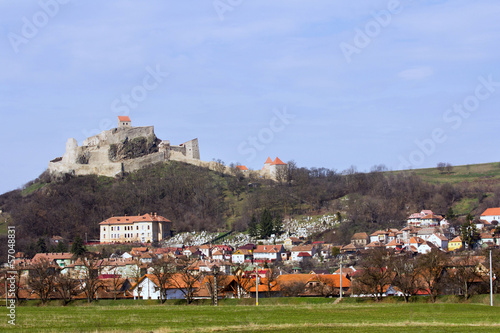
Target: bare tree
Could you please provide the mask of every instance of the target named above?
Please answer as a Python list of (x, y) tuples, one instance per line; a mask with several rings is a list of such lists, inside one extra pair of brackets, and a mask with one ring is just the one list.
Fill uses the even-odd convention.
[(153, 261), (151, 266), (152, 270), (151, 273), (157, 278), (160, 295), (160, 301), (163, 305), (166, 299), (166, 291), (169, 283), (175, 270), (173, 262), (166, 257), (159, 258), (157, 256)]
[[(132, 267), (132, 272), (133, 278), (135, 283), (138, 284), (140, 279), (143, 275), (141, 269), (141, 263), (138, 259), (134, 260), (135, 267), (133, 269)], [(141, 286), (140, 288), (137, 284), (137, 290), (138, 298), (142, 297), (141, 296), (141, 291), (142, 293)]]
[(65, 305), (69, 303), (73, 298), (75, 296), (80, 292), (79, 288), (79, 284), (78, 280), (72, 278), (67, 274), (58, 274), (55, 278), (55, 291), (58, 296), (62, 299)]
[(199, 277), (191, 268), (192, 264), (189, 260), (180, 260), (177, 264), (176, 273), (169, 282), (173, 287), (177, 288), (184, 294), (187, 304), (191, 304), (197, 291), (198, 291), (200, 286)]
[(40, 299), (42, 303), (46, 303), (50, 297), (53, 291), (55, 283), (55, 275), (56, 267), (48, 259), (42, 258), (31, 266), (28, 281), (28, 285), (33, 291)]
[(361, 273), (356, 276), (356, 281), (363, 291), (374, 295), (377, 301), (381, 300), (384, 292), (384, 288), (392, 282), (393, 274), (389, 268), (390, 260), (387, 250), (383, 249), (373, 249), (368, 252), (361, 262)]
[(102, 282), (99, 278), (101, 271), (100, 265), (103, 260), (96, 259), (91, 256), (88, 256), (81, 259), (84, 267), (83, 271), (83, 275), (80, 280), (81, 289), (83, 290), (86, 296), (89, 303), (96, 299), (97, 299), (97, 291), (103, 287)]
[(268, 297), (271, 297), (271, 291), (276, 290), (277, 280), (277, 279), (279, 275), (279, 271), (276, 267), (272, 266), (270, 266), (266, 271), (265, 275), (265, 279), (262, 281), (266, 283), (265, 284), (267, 288), (266, 292)]
[(421, 255), (418, 259), (418, 264), (419, 276), (421, 279), (426, 290), (429, 292), (431, 300), (434, 303), (438, 294), (440, 293), (443, 286), (440, 280), (444, 267), (446, 263), (446, 255), (438, 249), (434, 249), (426, 254)]
[(450, 282), (457, 287), (458, 287), (459, 293), (463, 294), (466, 301), (474, 291), (472, 286), (479, 281), (484, 282), (481, 280), (485, 277), (478, 271), (477, 267), (478, 263), (474, 256), (472, 256), (468, 251), (464, 256), (458, 257), (453, 261), (454, 268), (448, 270), (449, 274)]
[(409, 298), (418, 290), (417, 282), (418, 278), (417, 264), (415, 259), (409, 254), (394, 256), (391, 257), (390, 267), (395, 274), (392, 284), (400, 289), (406, 302), (408, 302)]

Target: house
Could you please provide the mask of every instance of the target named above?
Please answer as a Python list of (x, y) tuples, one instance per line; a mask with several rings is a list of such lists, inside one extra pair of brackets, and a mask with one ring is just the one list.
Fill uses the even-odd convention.
[(432, 227), (439, 226), (441, 221), (443, 218), (442, 216), (431, 214), (430, 214), (423, 216), (421, 219), (420, 226), (423, 227)]
[[(411, 237), (407, 245), (406, 243), (406, 248), (409, 250), (411, 250), (411, 246), (412, 248), (413, 246), (418, 253), (418, 249), (425, 241), (419, 237)], [(413, 250), (412, 252), (414, 252)]]
[(172, 223), (170, 220), (156, 214), (151, 213), (138, 216), (118, 216), (109, 218), (99, 223), (100, 227), (100, 243), (117, 243), (134, 242), (149, 243), (161, 241), (170, 236)]
[[(132, 286), (132, 291), (134, 299), (160, 299), (160, 290), (158, 278), (152, 274), (147, 274), (139, 279), (138, 283)], [(188, 286), (183, 279), (182, 274), (176, 273), (170, 278), (169, 278), (164, 286), (165, 290), (165, 294), (163, 295), (163, 299), (184, 299), (184, 294)], [(199, 282), (196, 282), (194, 287), (199, 289)]]
[(285, 240), (283, 245), (287, 251), (290, 251), (294, 245), (295, 246), (300, 245), (302, 241), (298, 238), (296, 237), (290, 237)]
[(385, 244), (388, 242), (389, 231), (379, 230), (370, 235), (370, 243), (377, 242), (379, 242)]
[(63, 268), (72, 263), (73, 263), (73, 254), (68, 252), (69, 253), (38, 253), (33, 257), (32, 262), (35, 263), (38, 261), (42, 260), (46, 260), (52, 263), (56, 264), (61, 268)]
[(206, 257), (211, 257), (212, 251), (212, 247), (210, 245), (206, 244), (201, 246), (197, 249)]
[(374, 241), (365, 246), (365, 250), (367, 250), (379, 248), (384, 248), (385, 246), (384, 242)]
[(493, 234), (489, 232), (484, 232), (480, 234), (480, 243), (481, 245), (488, 244), (492, 244), (492, 246), (495, 242)]
[(404, 243), (396, 239), (394, 239), (386, 245), (386, 249), (390, 249), (398, 251), (401, 251), (404, 246)]
[(322, 275), (312, 275), (312, 277), (307, 280), (306, 284), (305, 291), (301, 296), (340, 296), (340, 281), (342, 278), (342, 290), (344, 295), (350, 290), (351, 286), (351, 282), (343, 273), (342, 277), (340, 274), (326, 274)]
[(422, 223), (422, 219), (425, 217), (431, 216), (435, 214), (430, 210), (423, 210), (419, 213), (415, 213), (410, 216), (407, 221), (408, 226), (413, 227), (420, 227)]
[(347, 245), (341, 247), (340, 252), (340, 253), (345, 254), (352, 254), (357, 252), (358, 250), (354, 244), (351, 243)]
[(438, 249), (438, 247), (432, 243), (428, 241), (424, 241), (417, 249), (419, 254), (425, 254), (430, 252), (434, 249)]
[(494, 221), (500, 222), (500, 208), (488, 208), (482, 213), (480, 219), (483, 220), (487, 221), (490, 223)]
[(463, 242), (460, 236), (457, 236), (449, 242), (448, 247), (448, 251), (454, 251), (462, 248), (463, 246)]
[(424, 240), (428, 240), (436, 231), (437, 230), (433, 227), (427, 227), (419, 230), (418, 229), (417, 236), (420, 238)]
[(224, 252), (220, 250), (216, 250), (216, 251), (212, 253), (212, 259), (215, 260), (224, 260)]
[(232, 262), (238, 264), (242, 264), (246, 262), (252, 262), (253, 260), (253, 254), (251, 250), (243, 249), (239, 249), (233, 253), (231, 257), (232, 258)]
[(282, 256), (285, 252), (283, 245), (258, 245), (256, 249), (253, 252), (254, 261), (280, 261), (282, 257)]
[(248, 173), (249, 171), (248, 167), (247, 167), (244, 165), (236, 165), (236, 167), (235, 168), (245, 173)]
[(292, 248), (291, 253), (291, 260), (293, 261), (300, 262), (304, 260), (304, 258), (309, 258), (313, 256), (316, 252), (316, 248), (312, 245), (300, 245)]
[(351, 238), (351, 242), (355, 247), (359, 248), (363, 248), (367, 245), (370, 238), (367, 233), (363, 232), (359, 233), (355, 233)]
[(437, 247), (440, 249), (447, 251), (448, 250), (448, 246), (449, 240), (443, 235), (435, 233), (434, 233), (426, 240), (432, 243)]

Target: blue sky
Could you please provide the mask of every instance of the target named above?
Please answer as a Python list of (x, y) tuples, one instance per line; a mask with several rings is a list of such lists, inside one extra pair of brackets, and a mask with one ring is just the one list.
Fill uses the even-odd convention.
[(497, 0), (397, 1), (360, 0), (351, 2), (330, 0), (304, 1), (289, 0), (97, 1), (40, 0), (40, 1), (0, 1), (1, 52), (0, 91), (1, 128), (0, 193), (20, 187), (43, 172), (51, 159), (63, 155), (67, 138), (74, 137), (80, 145), (87, 136), (116, 126), (116, 115), (128, 114), (136, 126), (154, 125), (158, 137), (176, 144), (198, 137), (203, 160), (221, 159), (227, 163), (238, 162), (254, 169), (261, 168), (267, 156), (296, 161), (299, 166), (332, 168), (341, 171), (355, 165), (361, 172), (384, 163), (389, 169), (432, 167), (442, 161), (456, 165), (497, 161), (500, 90), (500, 7)]

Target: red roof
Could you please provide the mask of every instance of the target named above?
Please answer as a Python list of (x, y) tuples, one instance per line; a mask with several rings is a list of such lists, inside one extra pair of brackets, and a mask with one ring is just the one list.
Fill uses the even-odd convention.
[(272, 161), (272, 165), (285, 165), (287, 164), (282, 161), (277, 157), (276, 158), (274, 161), (273, 163)]
[(123, 122), (128, 121), (126, 122), (131, 122), (131, 118), (130, 120), (129, 116), (118, 116), (119, 121)]
[(248, 168), (246, 166), (242, 165), (237, 165), (236, 168), (242, 171), (248, 171)]
[(265, 164), (272, 164), (273, 162), (269, 156), (265, 162)]
[(499, 216), (500, 214), (500, 208), (489, 208), (482, 214), (480, 215), (483, 216)]
[(161, 222), (172, 222), (164, 217), (157, 215), (145, 214), (141, 216), (117, 216), (109, 218), (99, 224), (109, 225), (126, 224), (131, 224), (135, 222), (150, 222), (154, 221)]

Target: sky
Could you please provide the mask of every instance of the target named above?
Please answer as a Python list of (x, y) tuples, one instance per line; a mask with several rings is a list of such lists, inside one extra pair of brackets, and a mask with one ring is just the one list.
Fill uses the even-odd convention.
[(45, 171), (49, 161), (64, 154), (67, 138), (75, 138), (80, 146), (85, 138), (116, 126), (118, 114), (131, 116), (133, 126), (155, 126), (155, 135), (176, 145), (198, 137), (202, 161), (217, 159), (259, 170), (268, 156), (286, 161), (294, 160), (300, 167), (323, 167), (342, 171), (354, 166), (360, 171), (369, 171), (372, 166), (383, 164), (390, 170), (435, 167), (440, 161), (457, 165), (498, 161), (500, 106), (500, 6), (497, 0), (376, 0), (336, 1), (258, 0), (125, 1), (28, 0), (24, 1), (0, 1), (0, 148), (0, 193), (19, 188)]

